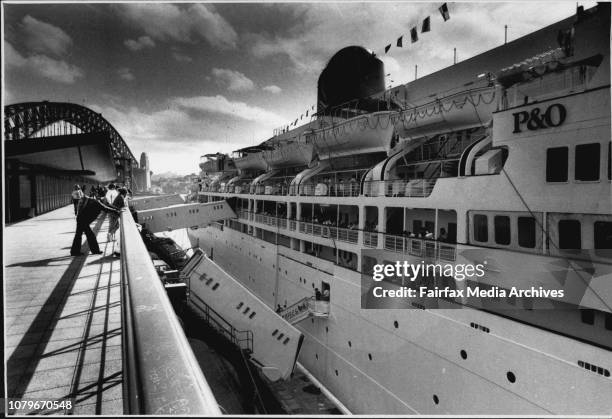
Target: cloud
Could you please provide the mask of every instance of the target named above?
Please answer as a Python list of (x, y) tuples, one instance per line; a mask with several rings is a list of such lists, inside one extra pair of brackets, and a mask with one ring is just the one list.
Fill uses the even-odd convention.
[(174, 51), (172, 54), (175, 60), (179, 62), (192, 62), (193, 60), (190, 56)]
[(218, 95), (216, 96), (204, 96), (185, 98), (177, 98), (173, 100), (173, 103), (181, 107), (188, 109), (211, 113), (215, 113), (232, 116), (232, 117), (260, 123), (266, 125), (278, 126), (285, 122), (285, 118), (259, 107), (249, 105), (243, 102), (234, 102), (230, 101), (223, 96)]
[(197, 97), (176, 97), (165, 103), (163, 109), (148, 111), (144, 111), (134, 106), (126, 106), (119, 102), (113, 102), (109, 105), (91, 104), (87, 106), (99, 113), (117, 129), (135, 155), (139, 155), (144, 149), (149, 154), (152, 170), (158, 173), (170, 170), (179, 173), (189, 173), (197, 170), (199, 156), (209, 152), (228, 152), (253, 144), (254, 139), (267, 138), (277, 126), (281, 125), (287, 119), (265, 109), (239, 102), (230, 101), (222, 96), (201, 96)]
[(264, 91), (274, 94), (279, 94), (282, 90), (281, 88), (275, 85), (270, 85), (262, 88)]
[(58, 27), (41, 21), (34, 18), (27, 14), (23, 19), (20, 27), (23, 38), (23, 42), (30, 52), (62, 56), (66, 54), (73, 42), (70, 36)]
[(129, 68), (124, 67), (119, 69), (118, 68), (117, 74), (118, 72), (119, 77), (124, 80), (131, 81), (135, 79), (135, 76), (134, 76)]
[(25, 57), (15, 50), (9, 42), (4, 42), (5, 62), (8, 67), (19, 68), (39, 76), (64, 84), (72, 84), (79, 78), (84, 76), (83, 70), (62, 60), (57, 60), (41, 54), (35, 54)]
[(228, 88), (228, 90), (235, 91), (246, 91), (253, 90), (255, 86), (252, 80), (247, 77), (242, 73), (228, 69), (213, 68), (211, 73), (217, 80), (220, 83)]
[(141, 28), (148, 35), (152, 38), (161, 41), (176, 41), (188, 43), (193, 43), (199, 40), (205, 40), (211, 45), (221, 49), (235, 49), (237, 45), (238, 35), (231, 25), (218, 13), (211, 4), (198, 4), (180, 5), (172, 4), (130, 3), (118, 5), (115, 8), (126, 21)]
[(130, 39), (124, 40), (124, 44), (129, 50), (136, 51), (141, 50), (147, 48), (151, 48), (155, 47), (155, 42), (148, 36), (141, 36), (136, 40)]

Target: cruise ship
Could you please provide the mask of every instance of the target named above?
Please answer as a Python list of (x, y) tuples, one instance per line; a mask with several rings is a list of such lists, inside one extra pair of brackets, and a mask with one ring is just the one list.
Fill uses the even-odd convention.
[[(186, 230), (192, 246), (201, 248), (209, 260), (208, 275), (231, 277), (237, 284), (224, 295), (241, 294), (238, 305), (219, 297), (207, 297), (217, 310), (237, 311), (252, 320), (265, 310), (267, 318), (281, 317), (294, 328), (282, 334), (276, 326), (268, 338), (291, 345), (299, 363), (352, 414), (416, 414), (609, 415), (612, 410), (612, 233), (610, 69), (610, 3), (601, 3), (589, 9), (578, 7), (575, 15), (508, 43), (401, 86), (386, 89), (383, 62), (365, 47), (348, 46), (332, 56), (318, 78), (318, 107), (303, 125), (279, 130), (258, 145), (223, 154), (202, 155), (194, 198), (201, 203), (219, 203), (218, 210), (232, 210), (237, 217)], [(541, 289), (565, 291), (534, 300), (497, 295), (474, 304), (461, 297), (440, 296), (434, 304), (406, 298), (392, 307), (373, 307), (363, 287), (375, 265), (398, 261), (420, 264), (483, 264), (485, 275), (465, 281), (449, 275), (434, 278), (452, 290), (478, 286), (481, 290)], [(382, 283), (400, 289), (406, 278), (388, 276)], [(258, 342), (256, 330), (254, 352), (267, 344)], [(257, 314), (247, 306), (262, 303)]]

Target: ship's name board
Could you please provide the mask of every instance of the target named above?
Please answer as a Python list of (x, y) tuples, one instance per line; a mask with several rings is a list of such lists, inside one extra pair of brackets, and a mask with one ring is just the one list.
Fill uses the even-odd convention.
[(561, 104), (553, 104), (546, 108), (544, 112), (539, 108), (537, 107), (529, 111), (521, 111), (512, 114), (514, 119), (514, 128), (513, 133), (520, 133), (524, 129), (531, 131), (553, 127), (557, 127), (563, 124), (566, 118), (567, 114), (566, 108)]

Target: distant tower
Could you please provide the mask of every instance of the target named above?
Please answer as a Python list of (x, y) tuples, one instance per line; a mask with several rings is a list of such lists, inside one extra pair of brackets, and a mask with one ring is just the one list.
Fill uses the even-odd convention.
[(145, 178), (145, 183), (144, 187), (145, 191), (149, 191), (151, 188), (151, 177), (150, 173), (149, 160), (147, 155), (144, 151), (142, 154), (141, 152), (140, 163), (140, 168), (144, 170)]

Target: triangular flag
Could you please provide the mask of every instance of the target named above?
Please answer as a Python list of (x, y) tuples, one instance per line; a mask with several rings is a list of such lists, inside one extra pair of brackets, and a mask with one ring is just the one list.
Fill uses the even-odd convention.
[(443, 5), (439, 7), (439, 10), (445, 22), (446, 21), (450, 19), (450, 17), (448, 7), (446, 2)]
[(421, 32), (423, 33), (431, 31), (430, 30), (430, 17), (428, 16), (423, 20)]
[(397, 47), (402, 47), (403, 45), (402, 40), (403, 42), (403, 36), (400, 36), (397, 40)]
[(417, 28), (415, 27), (413, 27), (410, 32), (411, 34), (411, 39), (412, 43), (418, 41), (418, 35)]
[(391, 44), (388, 44), (385, 48), (385, 53), (387, 53), (391, 47)]

